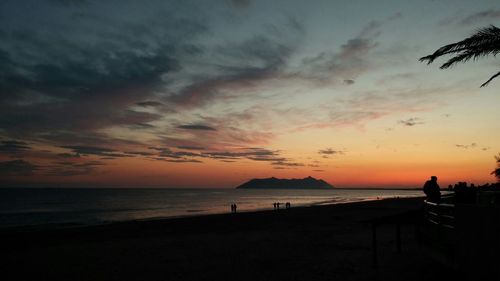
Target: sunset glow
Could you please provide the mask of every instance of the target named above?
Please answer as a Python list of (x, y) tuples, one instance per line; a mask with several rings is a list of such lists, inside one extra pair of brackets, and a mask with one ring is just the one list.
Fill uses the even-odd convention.
[(461, 40), (480, 27), (500, 23), (499, 1), (377, 1), (363, 7), (359, 1), (281, 1), (148, 1), (54, 1), (28, 1), (1, 1), (0, 6), (0, 185), (38, 187), (191, 187), (232, 188), (252, 178), (301, 178), (309, 176), (323, 179), (337, 187), (420, 187), (429, 176), (437, 175), (442, 188), (461, 180), (478, 184), (496, 181), (490, 173), (495, 167), (495, 156), (500, 150), (499, 80), (483, 88), (478, 87), (498, 69), (498, 61), (493, 56), (441, 71), (438, 64), (427, 65), (417, 60), (443, 45)]

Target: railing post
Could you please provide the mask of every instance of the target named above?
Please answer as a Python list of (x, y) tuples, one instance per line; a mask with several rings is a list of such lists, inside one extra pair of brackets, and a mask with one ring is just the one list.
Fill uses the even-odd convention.
[(372, 223), (372, 266), (375, 268), (377, 268), (378, 264), (377, 259), (377, 240), (376, 227), (377, 227), (376, 223)]
[(396, 223), (396, 236), (397, 252), (400, 253), (401, 253), (401, 233), (400, 224), (398, 223)]

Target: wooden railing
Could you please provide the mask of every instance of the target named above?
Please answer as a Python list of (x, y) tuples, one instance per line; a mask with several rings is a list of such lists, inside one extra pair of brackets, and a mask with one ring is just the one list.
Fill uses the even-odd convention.
[(424, 219), (423, 224), (419, 226), (417, 234), (421, 249), (425, 251), (428, 255), (441, 263), (452, 267), (456, 267), (456, 246), (457, 242), (456, 221), (455, 213), (456, 209), (451, 197), (446, 198), (442, 198), (442, 203), (436, 203), (427, 201), (424, 201)]
[(435, 225), (441, 227), (446, 228), (451, 230), (455, 229), (455, 205), (448, 203), (438, 203), (430, 202), (426, 200), (424, 209), (425, 218), (427, 222)]

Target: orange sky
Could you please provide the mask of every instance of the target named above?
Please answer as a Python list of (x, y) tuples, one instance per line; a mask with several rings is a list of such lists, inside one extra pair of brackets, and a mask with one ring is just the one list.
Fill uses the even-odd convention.
[(441, 59), (428, 66), (417, 60), (446, 44), (462, 40), (479, 28), (499, 21), (499, 1), (434, 1), (424, 4), (417, 1), (370, 1), (367, 9), (360, 9), (357, 1), (286, 1), (250, 1), (237, 5), (230, 1), (174, 2), (152, 0), (148, 5), (123, 0), (119, 8), (106, 1), (63, 5), (57, 1), (1, 1), (0, 27), (0, 186), (123, 187), (209, 187), (232, 188), (252, 178), (301, 178), (309, 176), (323, 179), (337, 187), (419, 187), (432, 175), (438, 176), (442, 187), (461, 181), (482, 184), (496, 180), (490, 173), (495, 167), (495, 156), (500, 150), (499, 79), (493, 81), (486, 87), (478, 88), (485, 80), (498, 71), (498, 62), (494, 57), (477, 60), (440, 71)]

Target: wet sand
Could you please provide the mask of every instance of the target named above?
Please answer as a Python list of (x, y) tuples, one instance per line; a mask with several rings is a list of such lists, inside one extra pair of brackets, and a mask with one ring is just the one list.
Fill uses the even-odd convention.
[(415, 240), (415, 226), (410, 224), (401, 226), (402, 253), (397, 253), (394, 224), (378, 227), (378, 269), (372, 267), (372, 232), (369, 220), (418, 209), (422, 206), (422, 198), (406, 198), (323, 206), (292, 208), (288, 210), (267, 211), (158, 220), (129, 222), (106, 225), (58, 229), (4, 230), (0, 231), (3, 265), (2, 280), (439, 280), (457, 277), (421, 253)]

